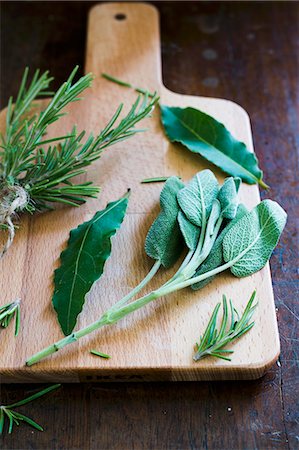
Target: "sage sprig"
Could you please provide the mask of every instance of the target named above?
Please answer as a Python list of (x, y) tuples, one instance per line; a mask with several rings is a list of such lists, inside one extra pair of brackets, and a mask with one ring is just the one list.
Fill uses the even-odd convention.
[[(237, 277), (248, 276), (260, 270), (267, 262), (278, 241), (286, 222), (286, 213), (275, 201), (265, 200), (250, 211), (238, 204), (237, 194), (240, 184), (240, 179), (230, 177), (220, 187), (214, 175), (209, 169), (197, 174), (186, 186), (176, 177), (172, 177), (166, 181), (160, 196), (161, 211), (151, 227), (146, 238), (145, 249), (148, 255), (156, 261), (149, 273), (133, 290), (104, 313), (98, 320), (51, 345), (29, 358), (26, 363), (30, 366), (101, 327), (115, 323), (127, 315), (164, 296), (187, 287), (198, 287), (204, 281), (211, 280), (218, 274), (228, 269)], [(169, 267), (177, 261), (185, 248), (186, 255), (176, 273), (159, 288), (135, 300), (131, 300), (152, 278), (161, 266)], [(212, 260), (204, 273), (197, 273), (211, 255)], [(214, 250), (216, 261), (213, 260)]]
[(231, 361), (228, 355), (234, 352), (223, 348), (247, 332), (254, 326), (254, 322), (250, 322), (253, 314), (257, 306), (257, 303), (253, 304), (256, 295), (256, 291), (254, 291), (247, 304), (241, 317), (233, 305), (231, 300), (229, 301), (230, 307), (230, 318), (226, 297), (224, 294), (222, 303), (223, 309), (223, 314), (219, 330), (217, 332), (217, 320), (219, 311), (221, 304), (217, 304), (212, 314), (206, 329), (202, 336), (200, 338), (200, 342), (196, 344), (196, 352), (193, 358), (195, 362), (208, 356), (216, 357), (224, 360)]
[[(32, 213), (53, 208), (53, 203), (62, 203), (73, 206), (77, 206), (84, 202), (87, 197), (96, 197), (100, 189), (98, 186), (93, 186), (91, 182), (75, 182), (73, 178), (86, 172), (86, 167), (99, 158), (104, 150), (109, 146), (133, 136), (139, 130), (134, 127), (142, 119), (149, 116), (158, 100), (155, 94), (150, 100), (148, 95), (140, 95), (125, 117), (119, 120), (123, 105), (121, 104), (107, 125), (96, 137), (92, 135), (86, 136), (85, 130), (78, 132), (75, 127), (63, 136), (59, 136), (49, 139), (45, 138), (49, 125), (57, 121), (65, 114), (64, 110), (67, 105), (80, 99), (80, 94), (92, 84), (93, 74), (87, 74), (74, 83), (74, 78), (78, 68), (77, 66), (56, 93), (49, 92), (49, 86), (53, 78), (49, 76), (48, 71), (40, 75), (39, 71), (35, 72), (32, 81), (28, 84), (28, 68), (25, 70), (17, 97), (14, 103), (12, 96), (9, 100), (6, 116), (6, 131), (0, 135), (0, 227), (8, 232), (7, 240), (0, 254), (0, 258), (6, 252), (14, 239), (15, 231), (14, 219), (16, 214), (23, 211)], [(47, 106), (39, 114), (34, 107), (35, 98), (46, 95), (52, 96)]]
[(8, 427), (8, 433), (11, 434), (13, 430), (13, 426), (15, 425), (19, 426), (21, 422), (25, 422), (39, 431), (43, 431), (43, 428), (32, 419), (25, 415), (15, 411), (14, 408), (22, 406), (28, 403), (33, 401), (42, 396), (45, 395), (61, 386), (60, 384), (55, 384), (34, 394), (31, 396), (12, 404), (8, 405), (0, 405), (0, 434), (3, 434), (4, 428), (5, 418), (7, 418), (9, 422)]
[(20, 326), (20, 300), (16, 300), (16, 301), (6, 304), (0, 307), (0, 326), (4, 328), (7, 328), (10, 323), (15, 316), (15, 336), (17, 336), (19, 332)]

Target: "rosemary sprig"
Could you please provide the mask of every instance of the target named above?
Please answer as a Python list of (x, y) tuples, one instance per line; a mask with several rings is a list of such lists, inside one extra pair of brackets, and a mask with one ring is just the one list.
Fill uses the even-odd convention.
[(16, 300), (16, 301), (7, 304), (0, 307), (0, 324), (3, 328), (7, 328), (9, 324), (15, 315), (15, 336), (17, 336), (19, 332), (20, 324), (20, 300)]
[(34, 111), (34, 102), (37, 97), (54, 94), (49, 91), (49, 86), (53, 78), (46, 72), (41, 75), (36, 71), (31, 82), (27, 87), (28, 69), (26, 67), (21, 83), (18, 95), (14, 103), (12, 96), (9, 100), (6, 117), (6, 130), (4, 134), (0, 134), (0, 228), (8, 230), (8, 239), (1, 253), (0, 258), (6, 252), (13, 240), (15, 232), (13, 218), (16, 213), (23, 211), (33, 212), (52, 209), (51, 203), (56, 202), (77, 206), (85, 202), (86, 197), (96, 197), (100, 187), (93, 186), (91, 182), (85, 182), (81, 183), (73, 182), (73, 178), (86, 172), (86, 167), (96, 160), (100, 158), (102, 151), (109, 146), (128, 138), (141, 130), (135, 128), (136, 124), (144, 118), (149, 117), (158, 99), (156, 93), (150, 100), (148, 94), (140, 95), (125, 117), (118, 121), (123, 107), (122, 103), (107, 125), (96, 137), (92, 135), (85, 137), (85, 131), (79, 132), (75, 128), (64, 136), (60, 136), (45, 140), (48, 126), (65, 114), (62, 110), (70, 103), (80, 100), (80, 94), (91, 85), (93, 74), (88, 74), (82, 77), (76, 82), (73, 81), (79, 67), (76, 67), (65, 82), (52, 97), (47, 107), (40, 114)]
[(253, 304), (256, 295), (256, 291), (254, 291), (251, 296), (249, 302), (248, 302), (241, 318), (240, 318), (230, 299), (230, 325), (228, 329), (229, 314), (227, 302), (225, 294), (222, 301), (223, 310), (223, 315), (220, 326), (219, 333), (217, 330), (217, 317), (221, 304), (219, 303), (216, 305), (206, 329), (198, 344), (196, 342), (196, 352), (193, 358), (195, 362), (207, 356), (211, 356), (231, 361), (229, 357), (224, 355), (232, 354), (234, 350), (228, 350), (224, 349), (225, 346), (240, 337), (252, 328), (254, 324), (254, 322), (249, 323), (256, 307), (257, 307), (257, 303)]
[(55, 384), (31, 396), (12, 404), (8, 405), (0, 405), (0, 434), (3, 434), (5, 418), (9, 419), (8, 432), (10, 435), (13, 430), (13, 426), (15, 423), (18, 427), (21, 421), (25, 422), (40, 431), (44, 431), (42, 427), (30, 418), (20, 413), (17, 412), (12, 409), (24, 405), (35, 400), (40, 397), (56, 389), (62, 385), (58, 384)]

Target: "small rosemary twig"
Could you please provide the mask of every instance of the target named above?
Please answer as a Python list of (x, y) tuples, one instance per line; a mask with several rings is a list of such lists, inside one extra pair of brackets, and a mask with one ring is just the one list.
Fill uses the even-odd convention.
[(256, 291), (254, 291), (245, 309), (241, 318), (240, 318), (230, 299), (230, 325), (228, 328), (228, 323), (229, 317), (226, 296), (223, 294), (223, 315), (219, 331), (219, 333), (216, 328), (217, 324), (217, 317), (221, 304), (219, 303), (216, 305), (206, 329), (198, 344), (196, 342), (196, 352), (193, 358), (195, 362), (203, 358), (209, 356), (217, 357), (229, 361), (232, 359), (225, 355), (234, 353), (233, 351), (224, 349), (225, 346), (240, 337), (252, 328), (254, 324), (254, 322), (249, 323), (256, 307), (257, 307), (257, 303), (253, 304), (256, 295)]
[(7, 328), (9, 324), (15, 315), (15, 336), (17, 336), (19, 332), (20, 324), (20, 300), (16, 300), (16, 301), (7, 304), (0, 307), (0, 324), (3, 328)]
[(55, 384), (31, 396), (12, 404), (8, 405), (0, 405), (0, 434), (4, 433), (3, 432), (4, 428), (5, 417), (9, 420), (8, 433), (11, 434), (13, 430), (13, 426), (15, 423), (18, 427), (21, 421), (25, 422), (40, 431), (44, 431), (42, 427), (34, 421), (28, 417), (18, 412), (14, 411), (14, 408), (21, 406), (33, 401), (42, 396), (56, 389), (62, 385), (58, 384)]

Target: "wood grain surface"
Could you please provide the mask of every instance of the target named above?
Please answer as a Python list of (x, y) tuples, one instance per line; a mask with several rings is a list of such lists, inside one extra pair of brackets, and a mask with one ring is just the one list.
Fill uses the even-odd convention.
[[(59, 208), (55, 211), (30, 217), (21, 217), (21, 225), (14, 243), (10, 250), (0, 262), (0, 286), (3, 300), (7, 302), (15, 298), (21, 298), (22, 328), (18, 340), (13, 339), (13, 328), (8, 329), (2, 338), (4, 349), (1, 356), (0, 371), (3, 381), (63, 381), (112, 380), (121, 375), (125, 380), (154, 380), (252, 379), (261, 376), (277, 359), (279, 352), (279, 341), (269, 266), (249, 277), (238, 279), (229, 273), (223, 274), (205, 288), (197, 292), (187, 289), (170, 295), (127, 317), (120, 322), (86, 338), (32, 367), (24, 367), (24, 361), (31, 355), (59, 339), (61, 332), (51, 302), (53, 289), (52, 275), (69, 235), (69, 230), (88, 220), (107, 203), (117, 199), (131, 187), (131, 194), (127, 215), (121, 228), (113, 240), (112, 256), (106, 264), (104, 277), (94, 285), (78, 322), (77, 329), (88, 325), (144, 278), (153, 263), (144, 255), (143, 242), (151, 223), (158, 212), (161, 184), (140, 184), (141, 179), (157, 176), (179, 175), (186, 182), (200, 170), (210, 167), (222, 183), (224, 175), (194, 154), (170, 143), (163, 133), (158, 107), (151, 118), (143, 123), (148, 131), (106, 150), (101, 159), (92, 165), (81, 181), (90, 180), (101, 187), (100, 197), (79, 208)], [(101, 78), (102, 71), (159, 94), (161, 103), (172, 106), (193, 106), (213, 116), (227, 127), (236, 138), (244, 142), (252, 151), (252, 139), (249, 117), (241, 107), (230, 101), (205, 97), (193, 97), (174, 93), (164, 87), (161, 81), (159, 23), (158, 11), (152, 5), (125, 3), (111, 3), (92, 7), (89, 17), (85, 72), (96, 75), (93, 84), (80, 103), (73, 103), (65, 117), (51, 126), (49, 138), (69, 133), (74, 124), (90, 133), (102, 129), (122, 101), (127, 105), (133, 104), (136, 93)], [(242, 311), (255, 287), (259, 304), (255, 314), (255, 327), (235, 345), (232, 362), (208, 357), (199, 363), (193, 362), (194, 345), (207, 324), (212, 311), (224, 292)], [(242, 183), (239, 198), (249, 210), (259, 202), (259, 188)], [(110, 360), (100, 360), (89, 353), (90, 348), (98, 348), (112, 356)], [(159, 274), (151, 284), (151, 288), (157, 289), (174, 270)], [(125, 18), (118, 21), (119, 13)], [(5, 113), (1, 125), (5, 126)]]
[[(46, 433), (40, 434), (24, 427), (11, 436), (4, 439), (3, 448), (178, 448), (296, 448), (298, 429), (295, 391), (297, 382), (296, 327), (296, 286), (295, 281), (298, 249), (296, 240), (295, 205), (296, 131), (296, 96), (297, 70), (295, 52), (296, 26), (291, 26), (299, 9), (293, 4), (222, 4), (162, 3), (156, 4), (161, 12), (163, 55), (163, 79), (169, 88), (183, 93), (231, 98), (242, 105), (249, 111), (253, 124), (255, 146), (265, 172), (265, 178), (271, 186), (271, 197), (277, 199), (289, 212), (289, 220), (285, 234), (271, 261), (282, 348), (279, 366), (272, 369), (262, 380), (249, 382), (193, 383), (168, 384), (164, 383), (96, 385), (92, 383), (79, 386), (64, 385), (63, 389), (34, 405), (27, 405), (26, 412), (45, 425)], [(16, 92), (21, 71), (29, 61), (33, 67), (50, 68), (58, 75), (57, 84), (64, 80), (73, 65), (83, 58), (86, 14), (90, 2), (21, 3), (3, 4), (3, 20), (1, 24), (3, 64), (1, 68), (1, 101), (4, 106), (8, 95)], [(4, 404), (37, 390), (33, 386), (2, 386), (1, 400)], [(69, 22), (69, 9), (74, 20)]]

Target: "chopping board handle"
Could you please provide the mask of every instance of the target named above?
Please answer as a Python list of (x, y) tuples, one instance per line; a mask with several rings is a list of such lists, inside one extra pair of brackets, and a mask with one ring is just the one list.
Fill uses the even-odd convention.
[(158, 90), (162, 83), (161, 78), (161, 59), (160, 50), (159, 17), (158, 12), (155, 7), (141, 3), (113, 3), (98, 4), (91, 9), (89, 14), (86, 57), (85, 71), (94, 73), (97, 78), (104, 72), (136, 86), (152, 90)]

